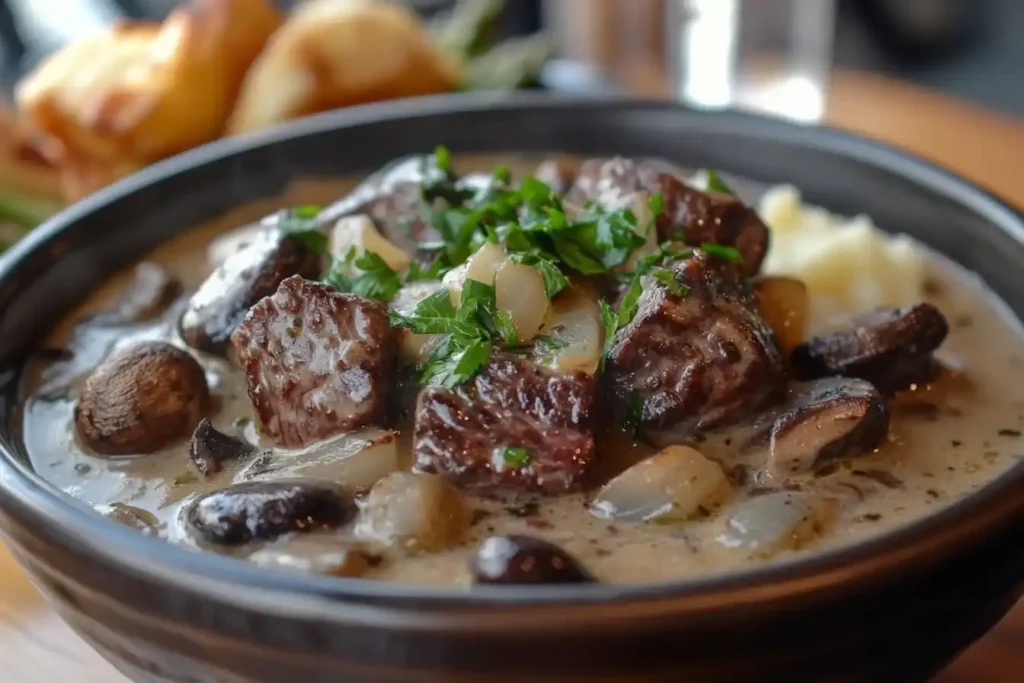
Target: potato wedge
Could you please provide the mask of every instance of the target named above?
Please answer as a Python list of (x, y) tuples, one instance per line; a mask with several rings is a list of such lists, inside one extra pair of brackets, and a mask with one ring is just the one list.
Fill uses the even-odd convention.
[(799, 279), (779, 276), (767, 276), (759, 279), (753, 283), (753, 290), (763, 317), (775, 334), (783, 353), (787, 355), (797, 346), (804, 341), (807, 330), (809, 314), (809, 298), (806, 284)]
[(229, 133), (238, 134), (316, 112), (359, 103), (449, 91), (455, 88), (461, 77), (459, 64), (434, 43), (420, 21), (407, 9), (396, 3), (380, 3), (367, 0), (313, 0), (298, 8), (270, 42), (249, 73), (229, 125)]
[(90, 191), (128, 171), (217, 138), (223, 130), (249, 66), (280, 23), (280, 15), (270, 0), (196, 0), (181, 5), (164, 23), (122, 22), (99, 34), (74, 43), (50, 56), (18, 85), (16, 96), (19, 107), (27, 123), (59, 144), (63, 163), (72, 177), (67, 183), (77, 193)]

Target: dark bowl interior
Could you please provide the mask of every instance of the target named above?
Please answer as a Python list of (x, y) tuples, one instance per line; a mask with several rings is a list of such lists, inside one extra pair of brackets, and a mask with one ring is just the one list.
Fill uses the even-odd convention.
[[(845, 214), (867, 213), (884, 229), (908, 233), (981, 275), (1020, 317), (1024, 312), (1024, 221), (1018, 213), (980, 189), (898, 151), (837, 131), (803, 127), (736, 113), (699, 113), (671, 104), (553, 98), (544, 95), (474, 96), (425, 99), (356, 109), (316, 117), (253, 136), (219, 142), (151, 167), (63, 212), (0, 258), (0, 366), (4, 374), (0, 507), (4, 512), (3, 528), (17, 554), (71, 620), (81, 625), (87, 595), (142, 611), (171, 631), (200, 627), (244, 643), (343, 658), (357, 652), (375, 663), (387, 658), (414, 666), (479, 667), (492, 660), (487, 647), (456, 649), (450, 633), (484, 639), (510, 633), (552, 634), (562, 646), (562, 667), (588, 647), (578, 634), (619, 633), (640, 623), (655, 631), (703, 620), (712, 625), (742, 610), (752, 621), (817, 609), (836, 597), (882, 595), (900, 582), (914, 579), (921, 598), (936, 595), (956, 573), (927, 576), (930, 566), (968, 571), (964, 554), (988, 552), (1024, 521), (1022, 463), (974, 495), (913, 525), (856, 545), (769, 568), (673, 584), (459, 592), (322, 577), (301, 577), (266, 571), (222, 557), (185, 551), (100, 518), (55, 490), (29, 469), (19, 433), (16, 384), (26, 354), (62, 314), (114, 271), (167, 238), (241, 204), (276, 195), (296, 177), (330, 177), (372, 170), (390, 159), (445, 144), (456, 153), (521, 151), (660, 156), (688, 166), (716, 167), (764, 183), (790, 182), (801, 188), (807, 200)], [(992, 581), (984, 625), (989, 625), (1021, 583), (1021, 552), (990, 561), (1002, 573)], [(157, 649), (182, 650), (166, 644), (168, 635), (150, 622), (139, 637)], [(980, 622), (940, 645), (945, 658), (980, 632)], [(130, 668), (104, 635), (91, 639), (124, 668)], [(360, 635), (342, 643), (324, 633), (328, 624), (350, 635), (355, 623)], [(306, 641), (275, 627), (285, 624), (306, 626)], [(250, 672), (237, 680), (283, 680)], [(588, 670), (595, 671), (603, 658), (590, 653)]]

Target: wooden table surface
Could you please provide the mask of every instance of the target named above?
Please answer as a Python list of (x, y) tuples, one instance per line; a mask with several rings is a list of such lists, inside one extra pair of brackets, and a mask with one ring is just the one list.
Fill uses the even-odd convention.
[[(864, 74), (837, 73), (830, 90), (827, 120), (830, 124), (853, 130), (904, 147), (930, 158), (990, 188), (1020, 206), (1024, 206), (1024, 153), (1024, 122), (907, 85)], [(6, 683), (123, 683), (124, 679), (66, 627), (40, 597), (8, 553), (0, 545), (0, 679)], [(1005, 620), (936, 679), (933, 683), (1019, 683), (1024, 666), (1024, 601)], [(646, 89), (640, 76), (639, 91), (656, 92), (658, 86), (651, 81)]]

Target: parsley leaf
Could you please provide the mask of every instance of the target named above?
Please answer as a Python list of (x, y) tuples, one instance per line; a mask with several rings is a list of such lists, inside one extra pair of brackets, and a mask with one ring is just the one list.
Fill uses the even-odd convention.
[(701, 179), (705, 191), (728, 195), (736, 197), (737, 193), (727, 184), (723, 181), (717, 171), (712, 169), (707, 169), (701, 172)]
[(607, 302), (602, 299), (599, 303), (601, 320), (604, 331), (604, 341), (600, 363), (600, 370), (603, 372), (606, 360), (615, 342), (615, 336), (619, 326), (619, 315)]
[(424, 269), (415, 261), (411, 262), (407, 271), (405, 279), (406, 283), (421, 281), (437, 280), (441, 278), (447, 270), (445, 267), (441, 258), (437, 258), (432, 261), (428, 267)]
[(529, 450), (523, 447), (513, 446), (501, 446), (494, 449), (495, 455), (507, 466), (517, 469), (521, 469), (527, 467), (533, 459)]
[(282, 236), (294, 240), (312, 252), (319, 254), (326, 254), (328, 247), (328, 236), (319, 229), (316, 220), (321, 207), (310, 205), (292, 208), (283, 212), (278, 223), (278, 228)]
[(668, 268), (654, 268), (648, 273), (653, 277), (668, 288), (671, 293), (677, 296), (684, 296), (688, 294), (690, 290), (688, 286), (678, 281), (674, 271)]
[(634, 317), (638, 309), (638, 299), (642, 293), (641, 276), (638, 274), (633, 277), (621, 302), (617, 313), (618, 325), (620, 327), (627, 325)]
[(518, 335), (511, 313), (507, 311), (497, 311), (494, 316), (494, 322), (498, 332), (506, 346), (515, 346), (519, 344)]
[(335, 259), (322, 280), (341, 292), (351, 293), (387, 302), (401, 289), (401, 277), (380, 256), (373, 252), (367, 251), (357, 256), (354, 245), (343, 259)]
[(514, 263), (524, 264), (532, 266), (538, 270), (544, 281), (546, 297), (551, 300), (568, 285), (568, 280), (555, 263), (551, 260), (535, 253), (525, 252), (513, 252), (509, 258)]
[(425, 372), (421, 380), (423, 384), (433, 384), (449, 388), (454, 388), (474, 375), (489, 361), (492, 348), (491, 342), (481, 339), (473, 339), (461, 344), (454, 337), (450, 337), (435, 349), (427, 363)]
[(703, 243), (700, 248), (711, 256), (734, 263), (742, 263), (742, 253), (735, 247), (711, 243)]

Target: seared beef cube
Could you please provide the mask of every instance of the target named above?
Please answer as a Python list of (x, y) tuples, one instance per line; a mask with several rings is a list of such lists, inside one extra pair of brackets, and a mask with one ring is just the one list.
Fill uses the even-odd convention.
[(417, 404), (414, 437), (415, 467), (420, 471), (440, 473), (458, 486), (486, 493), (515, 492), (536, 492), (555, 494), (577, 489), (594, 456), (593, 413), (595, 397), (594, 380), (583, 373), (558, 374), (515, 356), (498, 356), (479, 373), (453, 390), (430, 386), (420, 393)]
[(679, 284), (689, 288), (685, 293), (673, 293), (666, 284), (648, 275), (642, 278), (643, 289), (634, 319), (618, 331), (608, 358), (605, 379), (619, 418), (628, 419), (646, 431), (669, 431), (681, 437), (737, 421), (764, 408), (780, 397), (786, 384), (783, 361), (772, 332), (758, 312), (735, 267), (699, 251), (692, 258), (681, 260), (669, 266)]
[(270, 218), (250, 243), (227, 257), (190, 298), (188, 307), (181, 319), (181, 333), (186, 342), (194, 348), (213, 353), (223, 353), (231, 334), (246, 315), (250, 307), (264, 297), (271, 295), (285, 278), (295, 275), (310, 278), (319, 277), (320, 257), (295, 239), (282, 236), (276, 225), (276, 219)]
[(706, 242), (736, 247), (742, 255), (745, 274), (757, 274), (768, 248), (769, 230), (755, 211), (736, 198), (729, 195), (701, 191), (687, 185), (679, 178), (652, 162), (620, 158), (607, 159), (593, 159), (583, 162), (567, 199), (577, 205), (592, 202), (609, 211), (633, 206), (636, 192), (661, 193), (663, 200), (663, 214), (656, 220), (659, 240), (677, 240), (696, 246)]
[(330, 287), (298, 277), (292, 277), (282, 282), (276, 293), (256, 304), (232, 336), (231, 341), (248, 383), (248, 392), (257, 413), (263, 433), (282, 446), (291, 448), (303, 446), (384, 419), (395, 345), (386, 310), (381, 303), (363, 297), (339, 293)]
[(797, 375), (803, 379), (836, 376), (856, 377), (869, 381), (882, 391), (889, 393), (905, 389), (912, 384), (926, 382), (933, 378), (939, 367), (931, 354), (941, 345), (948, 333), (948, 323), (941, 311), (931, 304), (922, 303), (909, 308), (879, 310), (854, 318), (848, 327), (825, 335), (814, 337), (796, 348), (792, 355), (792, 364)]

